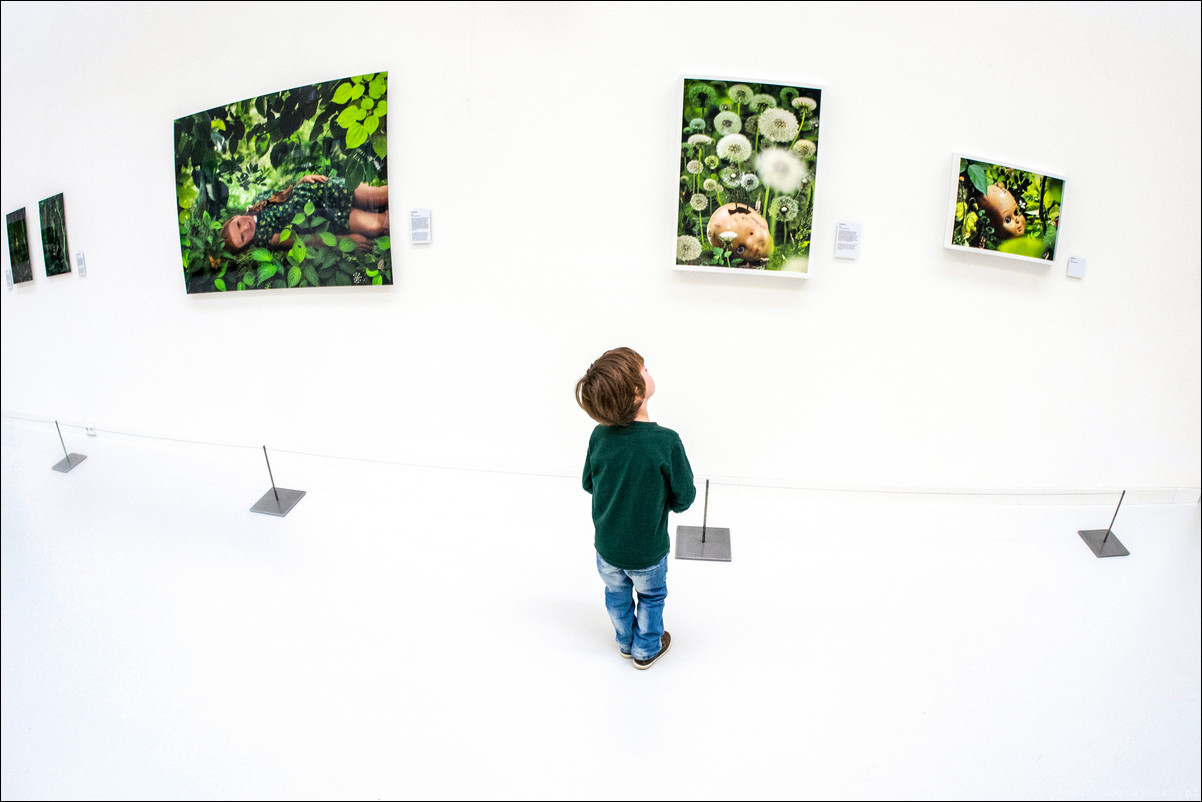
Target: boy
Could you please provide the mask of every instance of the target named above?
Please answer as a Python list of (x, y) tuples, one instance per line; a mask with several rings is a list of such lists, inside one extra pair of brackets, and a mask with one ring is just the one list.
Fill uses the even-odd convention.
[[(583, 473), (583, 487), (591, 496), (598, 570), (605, 584), (605, 602), (615, 630), (618, 647), (623, 657), (632, 658), (636, 669), (647, 669), (669, 650), (672, 636), (663, 629), (662, 612), (667, 593), (666, 578), (669, 543), (667, 521), (669, 512), (684, 512), (697, 496), (691, 468), (678, 433), (651, 422), (646, 408), (656, 386), (640, 354), (626, 347), (605, 352), (576, 384), (577, 404), (599, 424), (591, 435)], [(637, 609), (631, 591), (637, 596)]]

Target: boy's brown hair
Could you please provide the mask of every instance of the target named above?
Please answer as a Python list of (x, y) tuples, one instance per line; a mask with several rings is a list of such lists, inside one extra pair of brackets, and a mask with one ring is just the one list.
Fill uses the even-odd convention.
[(642, 375), (644, 361), (640, 354), (629, 348), (621, 347), (606, 352), (589, 366), (587, 373), (578, 381), (576, 388), (576, 398), (579, 405), (591, 418), (604, 425), (625, 426), (634, 420), (646, 391), (646, 385)]

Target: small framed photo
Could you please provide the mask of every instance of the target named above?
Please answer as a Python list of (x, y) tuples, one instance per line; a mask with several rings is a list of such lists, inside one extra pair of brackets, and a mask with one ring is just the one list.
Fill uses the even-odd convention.
[(951, 194), (944, 244), (949, 249), (1000, 256), (1029, 262), (1050, 263), (1057, 259), (1065, 178), (1039, 170), (959, 154), (954, 155)]
[(676, 269), (697, 272), (753, 273), (804, 278), (808, 276), (818, 160), (822, 90), (816, 86), (719, 78), (684, 77), (681, 87), (682, 100), (679, 135), (678, 213), (676, 223)]
[(71, 265), (65, 219), (64, 195), (60, 194), (39, 201), (39, 211), (45, 268), (47, 276), (66, 274), (71, 271)]
[(25, 207), (7, 214), (6, 218), (8, 242), (13, 283), (29, 282), (33, 279), (29, 250)]

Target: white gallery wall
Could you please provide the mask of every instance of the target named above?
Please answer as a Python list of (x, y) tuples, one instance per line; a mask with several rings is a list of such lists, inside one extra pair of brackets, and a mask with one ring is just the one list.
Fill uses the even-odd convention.
[[(591, 3), (165, 4), (4, 2), (3, 7), (2, 210), (27, 209), (35, 281), (2, 292), (2, 413), (108, 431), (429, 465), (557, 474), (577, 472), (592, 423), (573, 403), (574, 382), (603, 349), (626, 344), (644, 353), (658, 386), (652, 417), (681, 432), (698, 475), (838, 488), (982, 489), (1198, 488), (1200, 478), (1200, 6), (1196, 3), (780, 3), (735, 7), (722, 3)], [(389, 71), (389, 177), (394, 226), (394, 286), (186, 295), (176, 217), (172, 127), (175, 118), (237, 100), (318, 81), (382, 70)], [(703, 75), (823, 86), (822, 140), (809, 279), (674, 272), (681, 76)], [(1027, 166), (1067, 177), (1059, 261), (1043, 267), (942, 248), (954, 152)], [(44, 276), (36, 204), (64, 192), (70, 252), (85, 254), (87, 275)], [(863, 254), (854, 262), (832, 258), (838, 221), (863, 225)], [(432, 209), (434, 243), (409, 245), (405, 224), (410, 208)], [(1084, 279), (1065, 276), (1068, 255), (1087, 260)]]

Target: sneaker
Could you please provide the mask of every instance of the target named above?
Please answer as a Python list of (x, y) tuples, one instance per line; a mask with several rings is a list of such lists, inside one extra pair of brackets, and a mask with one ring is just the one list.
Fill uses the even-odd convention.
[(641, 670), (649, 668), (669, 650), (671, 643), (671, 637), (669, 632), (665, 631), (661, 638), (661, 648), (655, 655), (650, 658), (645, 660), (633, 659), (634, 668)]
[(632, 659), (632, 655), (630, 652), (626, 652), (619, 649), (620, 653), (621, 656), (626, 659)]

